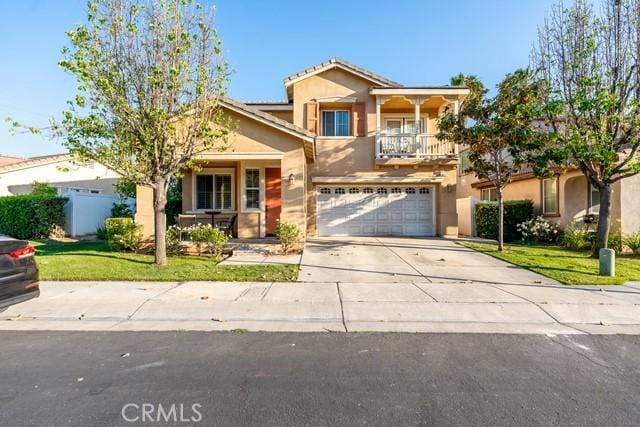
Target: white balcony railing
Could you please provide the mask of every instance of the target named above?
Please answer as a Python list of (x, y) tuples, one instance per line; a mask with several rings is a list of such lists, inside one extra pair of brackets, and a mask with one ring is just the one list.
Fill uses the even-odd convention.
[(392, 134), (380, 133), (376, 135), (376, 158), (382, 159), (389, 158), (424, 158), (453, 157), (457, 155), (455, 144), (449, 141), (437, 139), (435, 135), (425, 134)]

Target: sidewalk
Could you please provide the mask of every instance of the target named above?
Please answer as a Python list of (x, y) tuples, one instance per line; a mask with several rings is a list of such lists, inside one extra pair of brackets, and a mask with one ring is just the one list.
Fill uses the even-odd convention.
[(162, 282), (41, 282), (41, 297), (12, 307), (0, 314), (0, 330), (56, 330), (159, 331), (194, 330), (214, 331), (223, 330), (322, 332), (360, 332), (366, 331), (566, 334), (640, 334), (640, 283), (602, 288), (581, 288), (561, 286), (472, 283), (283, 283)]

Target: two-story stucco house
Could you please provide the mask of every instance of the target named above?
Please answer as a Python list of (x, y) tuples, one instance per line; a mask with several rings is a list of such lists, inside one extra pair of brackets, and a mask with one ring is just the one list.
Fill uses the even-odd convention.
[[(223, 110), (236, 122), (237, 129), (230, 138), (230, 150), (200, 154), (201, 169), (196, 172), (186, 171), (183, 178), (183, 214), (197, 214), (205, 222), (208, 217), (204, 211), (216, 210), (237, 215), (237, 235), (241, 238), (257, 238), (272, 234), (279, 220), (295, 223), (310, 236), (356, 235), (457, 236), (456, 191), (457, 146), (454, 142), (435, 139), (436, 121), (445, 108), (457, 109), (460, 102), (469, 92), (465, 87), (439, 86), (407, 87), (342, 60), (333, 59), (285, 78), (287, 100), (282, 102), (240, 102), (227, 98), (222, 101)], [(152, 193), (149, 188), (139, 187), (136, 219), (150, 236), (153, 231)]]

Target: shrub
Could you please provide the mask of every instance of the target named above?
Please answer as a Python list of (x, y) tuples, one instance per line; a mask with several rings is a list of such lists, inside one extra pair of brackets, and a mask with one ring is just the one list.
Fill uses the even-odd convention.
[(27, 194), (24, 195), (0, 197), (0, 233), (21, 239), (47, 238), (56, 225), (57, 226), (64, 229), (65, 221), (64, 205), (66, 205), (68, 198), (45, 194)]
[(622, 233), (620, 227), (610, 231), (608, 239), (607, 247), (614, 250), (618, 254), (622, 253), (623, 247), (623, 240)]
[(587, 230), (576, 225), (573, 221), (569, 226), (566, 227), (563, 233), (561, 240), (561, 245), (569, 249), (576, 250), (583, 250), (588, 249), (591, 245), (591, 233)]
[(32, 185), (32, 190), (30, 194), (34, 195), (54, 197), (58, 194), (58, 190), (50, 186), (49, 184), (36, 181), (34, 181)]
[(128, 204), (121, 202), (113, 203), (111, 210), (111, 218), (133, 218), (134, 216), (132, 209), (130, 208)]
[(640, 231), (636, 231), (625, 236), (623, 240), (624, 245), (630, 249), (634, 255), (640, 255)]
[(215, 227), (213, 227), (209, 224), (204, 225), (202, 224), (191, 226), (188, 230), (190, 238), (196, 248), (198, 255), (203, 253), (205, 248), (218, 257), (221, 254), (222, 250), (229, 240), (229, 236), (223, 231)]
[(533, 242), (538, 243), (553, 243), (557, 241), (559, 232), (557, 226), (545, 220), (542, 216), (538, 216), (522, 223), (517, 225), (518, 230), (522, 236), (522, 240), (529, 243)]
[[(530, 200), (512, 200), (504, 202), (504, 241), (507, 242), (518, 240), (522, 237), (517, 225), (533, 218), (533, 202)], [(475, 206), (476, 233), (480, 237), (494, 239), (498, 239), (498, 205), (495, 203), (480, 203)]]
[(222, 254), (222, 250), (229, 240), (229, 236), (222, 230), (218, 229), (220, 228), (211, 227), (211, 229), (207, 243), (208, 248), (211, 253), (218, 257)]
[(177, 226), (173, 225), (168, 228), (166, 234), (166, 249), (168, 254), (173, 255), (178, 255), (184, 253), (184, 248), (181, 241), (181, 234), (182, 230)]
[(104, 227), (98, 227), (96, 230), (96, 238), (100, 240), (107, 240), (107, 234), (106, 227), (102, 226)]
[(289, 252), (294, 245), (299, 241), (302, 234), (300, 230), (295, 224), (284, 222), (279, 222), (276, 228), (275, 233), (276, 237), (281, 244), (282, 250), (285, 254)]
[(208, 224), (204, 225), (202, 224), (198, 224), (192, 226), (188, 228), (189, 237), (191, 241), (195, 246), (197, 254), (200, 255), (203, 253), (208, 241), (209, 237), (209, 231), (212, 227)]
[(135, 224), (132, 218), (108, 218), (105, 223), (107, 242), (110, 248), (116, 251), (131, 250), (136, 251), (142, 240), (142, 234), (141, 225)]

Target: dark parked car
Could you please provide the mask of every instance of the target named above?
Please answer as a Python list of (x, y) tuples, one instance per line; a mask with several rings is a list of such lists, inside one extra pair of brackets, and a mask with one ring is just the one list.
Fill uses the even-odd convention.
[(39, 292), (38, 270), (35, 259), (35, 248), (25, 241), (18, 240), (0, 235), (0, 311), (3, 311), (7, 307), (30, 299), (39, 296)]

